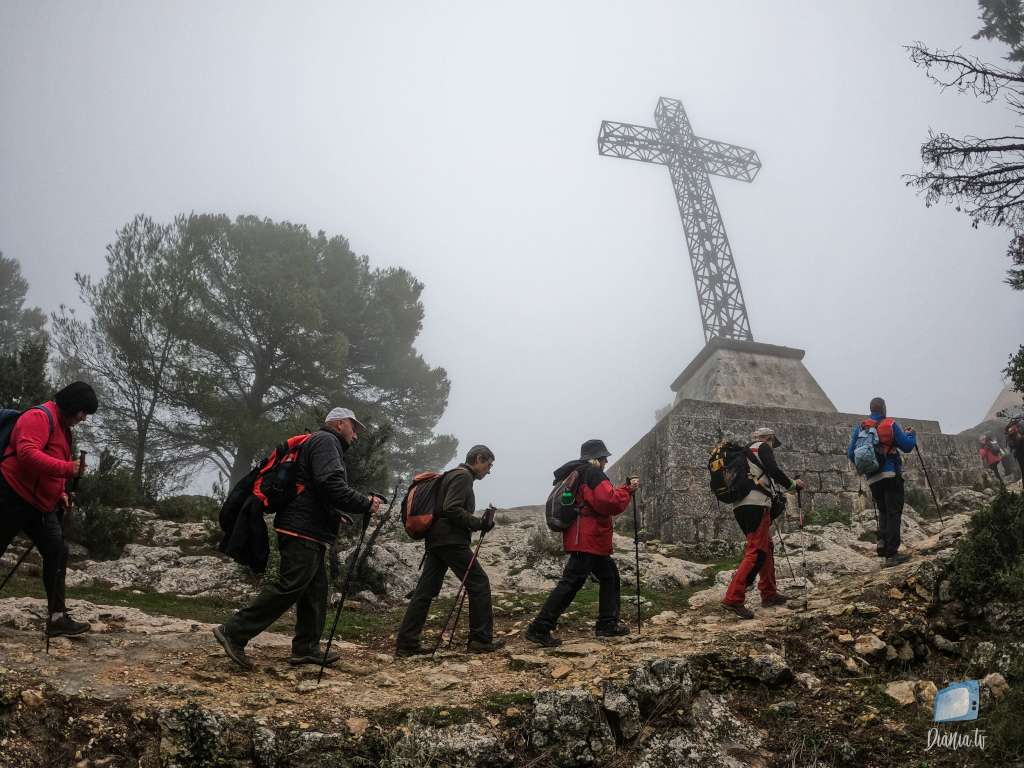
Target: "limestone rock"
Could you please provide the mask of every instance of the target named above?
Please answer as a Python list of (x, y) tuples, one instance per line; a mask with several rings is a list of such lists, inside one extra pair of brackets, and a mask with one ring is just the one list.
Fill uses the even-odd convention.
[(897, 702), (901, 706), (908, 706), (916, 701), (913, 684), (907, 681), (896, 681), (888, 684), (886, 688), (885, 693)]
[(620, 684), (610, 681), (605, 683), (602, 705), (613, 727), (617, 727), (624, 740), (631, 740), (640, 732), (641, 724), (639, 707), (635, 698), (628, 689)]
[(821, 686), (821, 679), (810, 673), (803, 672), (795, 674), (795, 679), (809, 689), (813, 690)]
[(914, 683), (914, 691), (916, 700), (927, 710), (933, 710), (935, 699), (938, 689), (932, 681), (918, 681)]
[(608, 758), (614, 753), (615, 741), (609, 726), (602, 717), (598, 703), (590, 693), (579, 687), (560, 690), (546, 690), (536, 693), (531, 740), (532, 747), (539, 749), (555, 748), (555, 765), (568, 767), (592, 765)]
[(868, 633), (858, 637), (854, 649), (857, 653), (875, 660), (878, 660), (885, 657), (886, 643), (873, 634)]
[(1024, 679), (1024, 642), (1013, 642), (1003, 643), (998, 645), (990, 642), (980, 642), (971, 658), (969, 666), (973, 674), (984, 676), (996, 671), (1008, 680), (1017, 680)]
[(1001, 698), (1009, 690), (1009, 686), (1004, 677), (998, 673), (991, 673), (980, 681), (982, 685), (988, 688), (994, 697)]
[(508, 663), (509, 669), (517, 671), (536, 669), (546, 667), (548, 663), (548, 659), (543, 656), (522, 654), (524, 655), (515, 655), (510, 658)]
[(640, 711), (646, 716), (665, 708), (669, 696), (674, 697), (673, 705), (678, 707), (688, 705), (692, 697), (695, 686), (690, 672), (689, 660), (685, 659), (675, 659), (657, 658), (646, 663), (642, 666), (633, 668), (628, 679)]
[(394, 765), (442, 765), (454, 768), (503, 768), (512, 764), (512, 758), (495, 733), (474, 723), (467, 723), (445, 728), (431, 726), (415, 725), (399, 739), (394, 748)]
[(43, 704), (45, 700), (41, 691), (36, 689), (26, 689), (21, 692), (21, 698), (25, 705), (31, 707), (39, 706)]
[(948, 653), (958, 655), (960, 654), (960, 647), (958, 643), (954, 643), (943, 636), (938, 634), (933, 637), (932, 644), (938, 650)]

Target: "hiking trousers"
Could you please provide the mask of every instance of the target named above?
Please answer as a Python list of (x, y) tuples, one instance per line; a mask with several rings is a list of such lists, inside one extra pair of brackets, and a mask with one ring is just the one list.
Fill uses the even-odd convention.
[(734, 508), (734, 515), (747, 539), (745, 554), (729, 586), (723, 603), (738, 606), (744, 605), (747, 591), (757, 578), (762, 603), (770, 603), (776, 598), (777, 591), (770, 524), (770, 508), (756, 505), (745, 505)]
[(277, 580), (263, 589), (250, 605), (238, 611), (224, 625), (225, 635), (243, 647), (254, 637), (264, 631), (294, 605), (296, 609), (295, 634), (292, 641), (292, 652), (295, 657), (318, 653), (326, 621), (328, 582), (325, 545), (302, 537), (278, 532), (280, 559), (280, 574)]
[(425, 625), (431, 603), (440, 593), (446, 573), (450, 569), (460, 582), (465, 576), (465, 587), (469, 603), (469, 633), (468, 640), (488, 644), (493, 641), (493, 616), (489, 579), (478, 558), (473, 559), (473, 550), (467, 545), (456, 544), (437, 547), (426, 551), (422, 572), (412, 596), (396, 639), (396, 648), (411, 650), (419, 647), (422, 630)]
[(905, 499), (904, 482), (902, 475), (877, 480), (869, 486), (878, 512), (878, 523), (877, 538), (885, 542), (885, 558), (891, 558), (896, 555), (901, 543), (901, 529), (902, 513)]
[(17, 534), (21, 531), (32, 541), (43, 560), (42, 580), (47, 594), (50, 614), (66, 612), (65, 593), (65, 576), (69, 550), (66, 542), (61, 546), (61, 524), (57, 512), (42, 513), (18, 495), (0, 473), (0, 557), (5, 552)]
[(599, 613), (596, 625), (596, 630), (613, 629), (618, 626), (620, 611), (620, 576), (614, 560), (610, 555), (600, 555), (584, 552), (572, 552), (564, 568), (562, 576), (531, 625), (531, 630), (542, 633), (556, 629), (558, 619), (571, 603), (591, 573), (599, 582)]

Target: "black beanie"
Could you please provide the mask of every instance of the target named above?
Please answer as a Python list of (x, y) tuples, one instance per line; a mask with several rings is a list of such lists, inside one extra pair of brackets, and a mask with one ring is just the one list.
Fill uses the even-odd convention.
[(86, 383), (78, 381), (70, 384), (58, 391), (53, 400), (65, 418), (71, 418), (82, 412), (90, 415), (95, 414), (98, 408), (98, 400), (95, 392), (91, 386)]

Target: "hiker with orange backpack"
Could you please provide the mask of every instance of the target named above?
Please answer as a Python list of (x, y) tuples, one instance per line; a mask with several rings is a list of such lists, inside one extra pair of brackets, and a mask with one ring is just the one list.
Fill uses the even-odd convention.
[(489, 475), (495, 460), (493, 452), (484, 445), (477, 445), (469, 450), (464, 463), (444, 474), (436, 490), (438, 509), (425, 533), (425, 553), (421, 575), (415, 588), (396, 639), (396, 656), (405, 657), (434, 654), (435, 648), (421, 643), (421, 635), (432, 601), (439, 595), (448, 569), (463, 582), (469, 601), (469, 635), (466, 650), (470, 653), (489, 653), (504, 647), (506, 640), (493, 638), (493, 614), (489, 579), (470, 546), (471, 534), (478, 531), (485, 534), (494, 528), (494, 522), (492, 514), (475, 516), (476, 502), (473, 484)]
[(255, 667), (245, 652), (246, 644), (270, 626), (292, 606), (296, 607), (296, 624), (290, 660), (292, 665), (334, 663), (341, 658), (335, 651), (326, 657), (320, 650), (320, 641), (325, 627), (328, 594), (327, 549), (337, 538), (342, 522), (352, 523), (351, 515), (362, 515), (364, 528), (368, 523), (370, 515), (378, 509), (381, 496), (367, 497), (349, 486), (344, 454), (365, 429), (349, 408), (334, 408), (327, 416), (324, 427), (308, 437), (298, 453), (295, 480), (300, 492), (273, 518), (280, 554), (280, 574), (277, 580), (263, 589), (250, 605), (238, 611), (224, 624), (213, 629), (214, 636), (229, 658), (245, 670)]
[[(913, 428), (903, 429), (892, 419), (887, 417), (887, 411), (884, 399), (877, 396), (870, 401), (871, 414), (855, 428), (848, 452), (848, 457), (858, 470), (858, 474), (864, 474), (878, 513), (878, 520), (876, 553), (885, 558), (882, 567), (891, 567), (910, 560), (910, 554), (900, 553), (902, 513), (905, 499), (905, 490), (900, 452), (908, 453), (914, 450), (916, 445), (916, 436)], [(877, 467), (862, 473), (859, 461), (861, 448), (872, 448), (861, 439), (862, 433), (871, 436), (874, 441), (873, 452), (877, 454)]]

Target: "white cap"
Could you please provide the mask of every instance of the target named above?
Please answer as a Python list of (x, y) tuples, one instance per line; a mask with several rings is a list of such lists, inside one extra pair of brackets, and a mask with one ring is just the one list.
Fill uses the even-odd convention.
[(345, 419), (351, 419), (355, 426), (356, 435), (360, 434), (365, 430), (365, 426), (359, 422), (352, 410), (346, 408), (336, 407), (329, 412), (324, 423)]

